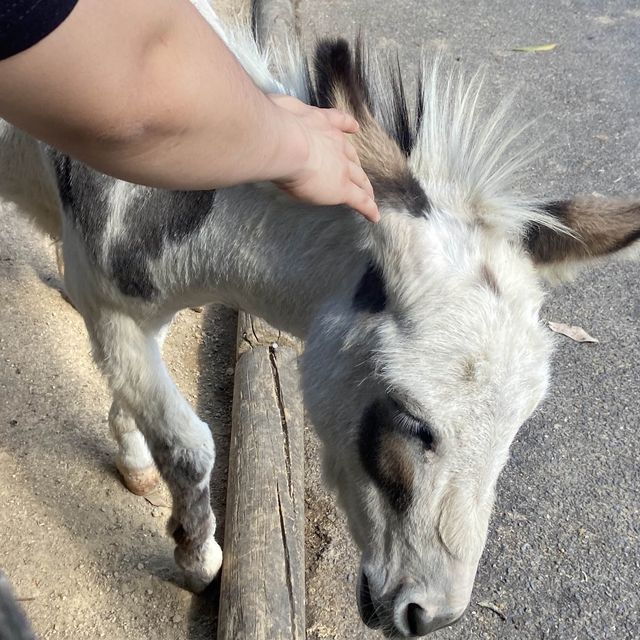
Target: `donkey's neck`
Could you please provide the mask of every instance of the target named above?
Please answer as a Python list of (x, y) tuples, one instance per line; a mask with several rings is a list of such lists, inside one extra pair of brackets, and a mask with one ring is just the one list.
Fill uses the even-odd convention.
[(219, 191), (213, 213), (198, 238), (196, 247), (190, 247), (197, 252), (198, 261), (188, 260), (195, 266), (197, 286), (222, 302), (260, 316), (280, 328), (303, 338), (317, 309), (331, 297), (352, 294), (365, 270), (367, 259), (363, 251), (361, 239), (368, 223), (354, 213), (341, 208), (315, 207), (295, 202), (267, 187), (243, 186)]

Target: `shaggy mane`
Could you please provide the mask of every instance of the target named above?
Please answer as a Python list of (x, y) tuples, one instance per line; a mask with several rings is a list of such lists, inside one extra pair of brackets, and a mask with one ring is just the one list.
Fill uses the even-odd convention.
[[(511, 179), (538, 151), (530, 146), (514, 150), (514, 143), (529, 126), (515, 127), (508, 125), (512, 97), (502, 101), (494, 110), (481, 109), (482, 79), (478, 73), (468, 81), (460, 72), (445, 70), (439, 58), (429, 67), (423, 61), (416, 81), (417, 93), (413, 112), (409, 106), (398, 57), (384, 59), (368, 51), (359, 36), (353, 53), (345, 39), (325, 40), (318, 44), (314, 59), (315, 79), (308, 92), (318, 106), (340, 108), (351, 113), (361, 122), (362, 130), (355, 138), (355, 145), (362, 159), (363, 167), (371, 175), (377, 197), (387, 201), (389, 188), (414, 194), (409, 199), (425, 212), (429, 207), (451, 211), (472, 221), (520, 235), (540, 226), (564, 231), (561, 223), (534, 202), (517, 197), (511, 190)], [(389, 179), (382, 181), (378, 177), (382, 170)]]
[[(398, 59), (380, 56), (366, 48), (361, 37), (357, 39), (354, 52), (345, 39), (319, 41), (313, 61), (314, 75), (309, 73), (309, 62), (298, 42), (289, 42), (277, 52), (260, 49), (248, 24), (226, 31), (214, 14), (199, 6), (202, 13), (235, 54), (248, 73), (264, 91), (289, 93), (313, 105), (341, 108), (353, 114), (360, 121), (361, 131), (352, 138), (365, 170), (371, 179), (377, 199), (384, 205), (398, 206), (419, 217), (434, 209), (446, 211), (470, 222), (495, 228), (505, 233), (523, 236), (540, 227), (570, 234), (560, 221), (545, 211), (542, 203), (516, 196), (511, 190), (513, 176), (526, 165), (539, 149), (535, 145), (516, 149), (514, 144), (530, 124), (518, 127), (509, 124), (513, 96), (502, 101), (494, 110), (483, 108), (482, 74), (467, 78), (459, 71), (447, 69), (438, 57), (430, 66), (423, 60), (416, 80), (417, 92), (414, 109), (410, 110)], [(197, 5), (208, 4), (208, 0), (192, 0)]]
[(317, 106), (339, 108), (354, 115), (360, 124), (360, 130), (350, 138), (358, 152), (363, 167), (371, 180), (377, 199), (385, 204), (402, 208), (414, 216), (426, 215), (430, 207), (426, 193), (410, 169), (408, 160), (415, 138), (413, 133), (399, 68), (391, 81), (390, 108), (383, 110), (368, 69), (366, 52), (359, 38), (354, 55), (345, 39), (323, 40), (318, 44), (314, 58), (315, 82), (308, 92)]

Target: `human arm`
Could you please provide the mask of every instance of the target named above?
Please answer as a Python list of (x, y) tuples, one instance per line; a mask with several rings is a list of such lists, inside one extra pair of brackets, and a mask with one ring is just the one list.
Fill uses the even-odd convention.
[(358, 129), (352, 117), (337, 111), (314, 109), (290, 97), (264, 95), (254, 84), (225, 45), (187, 0), (109, 0), (81, 0), (60, 26), (34, 46), (0, 62), (0, 116), (19, 127), (101, 171), (132, 182), (173, 189), (207, 189), (254, 181), (271, 180), (293, 195), (318, 204), (347, 204), (373, 220), (379, 217), (370, 185), (345, 134)]

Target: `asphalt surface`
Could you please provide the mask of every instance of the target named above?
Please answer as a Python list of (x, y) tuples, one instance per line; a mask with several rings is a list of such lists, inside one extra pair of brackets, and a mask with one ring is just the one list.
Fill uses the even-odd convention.
[[(589, 346), (558, 338), (552, 387), (544, 404), (520, 431), (501, 479), (488, 543), (479, 570), (470, 608), (461, 623), (434, 635), (443, 639), (563, 639), (630, 640), (640, 638), (640, 395), (640, 264), (611, 264), (581, 275), (576, 282), (551, 290), (543, 314), (546, 319), (580, 325), (601, 341)], [(411, 76), (423, 46), (427, 58), (440, 50), (470, 73), (484, 66), (490, 95), (501, 96), (519, 86), (516, 107), (522, 120), (538, 119), (531, 135), (546, 137), (545, 153), (520, 180), (521, 191), (552, 198), (594, 193), (620, 196), (640, 194), (640, 6), (635, 2), (518, 2), (458, 1), (300, 0), (297, 9), (301, 30), (308, 42), (324, 34), (352, 36), (362, 29), (375, 50), (398, 51), (403, 69)], [(311, 638), (376, 638), (377, 634), (361, 627), (355, 609), (356, 551), (348, 551), (344, 523), (321, 491), (311, 497), (325, 504), (323, 518), (332, 532), (323, 538), (321, 518), (308, 530), (321, 552), (308, 560), (308, 619)], [(557, 49), (544, 53), (520, 53), (514, 48), (557, 42)]]

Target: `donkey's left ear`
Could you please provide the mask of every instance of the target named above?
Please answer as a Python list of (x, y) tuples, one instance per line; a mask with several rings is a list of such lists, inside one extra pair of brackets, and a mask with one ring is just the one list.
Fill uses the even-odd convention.
[(547, 213), (554, 217), (570, 231), (572, 235), (533, 223), (525, 236), (525, 244), (536, 265), (544, 275), (554, 279), (564, 279), (581, 266), (605, 259), (619, 252), (628, 253), (636, 253), (640, 248), (640, 202), (616, 199), (594, 198), (582, 198), (570, 200), (551, 202), (544, 207)]

